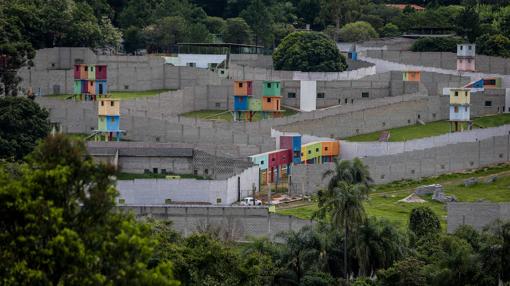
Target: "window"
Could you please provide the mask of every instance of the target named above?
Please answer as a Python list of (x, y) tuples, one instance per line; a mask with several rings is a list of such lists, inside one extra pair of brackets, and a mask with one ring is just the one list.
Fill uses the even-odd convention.
[(458, 91), (455, 91), (455, 92), (454, 96), (458, 96)]
[(260, 165), (264, 165), (264, 160), (261, 160), (260, 163)]
[(118, 200), (119, 204), (125, 204), (125, 199), (120, 199)]
[(311, 154), (311, 150), (308, 150), (308, 154)]
[(156, 174), (158, 173), (158, 168), (153, 168), (153, 173)]
[(93, 82), (91, 80), (90, 82), (90, 86), (93, 86)]
[(124, 85), (124, 89), (127, 90), (129, 89), (129, 85)]
[(204, 172), (207, 176), (209, 173), (208, 169), (205, 169)]
[(241, 81), (239, 84), (240, 89), (241, 88), (243, 87), (243, 83)]
[(114, 104), (114, 101), (111, 101), (111, 105), (113, 108)]
[(316, 152), (319, 152), (319, 148), (316, 148)]
[(150, 172), (150, 170), (148, 169), (144, 169), (144, 174), (149, 174)]
[(218, 102), (216, 102), (215, 105), (215, 107), (221, 107), (221, 104)]
[(463, 50), (463, 46), (461, 44), (460, 49), (461, 50)]
[(269, 88), (271, 88), (271, 83), (268, 83), (267, 86)]
[(104, 106), (104, 101), (101, 101), (101, 106)]
[(222, 199), (221, 198), (217, 198), (216, 201), (217, 204), (221, 204), (222, 203)]
[(436, 113), (432, 113), (432, 117), (435, 118), (436, 118)]
[(165, 204), (171, 204), (172, 202), (172, 200), (170, 199), (165, 199)]
[(362, 92), (362, 98), (368, 98), (369, 97), (369, 93), (367, 92)]
[(193, 173), (196, 177), (198, 175), (198, 171), (199, 170), (195, 169), (194, 168)]
[(319, 93), (317, 93), (317, 98), (325, 98), (325, 93), (321, 92)]
[(271, 103), (271, 98), (269, 96), (267, 99), (268, 104), (269, 103)]
[(296, 98), (296, 93), (292, 92), (288, 92), (287, 96), (289, 97), (287, 98)]
[(469, 111), (468, 110), (468, 107), (466, 105), (465, 107), (465, 112)]
[(492, 101), (485, 101), (484, 106), (489, 107), (493, 106), (492, 105)]
[(85, 67), (85, 71), (88, 71), (88, 67), (86, 65)]
[(472, 46), (470, 44), (468, 47), (469, 50), (472, 50)]
[(111, 122), (115, 122), (115, 118), (113, 117), (111, 117)]
[(346, 97), (345, 99), (345, 104), (349, 103), (348, 102), (348, 99)]
[(354, 100), (355, 99), (351, 99), (351, 104), (353, 104)]
[(272, 161), (274, 162), (275, 160), (274, 156), (271, 160)]
[(102, 70), (102, 67), (101, 66), (97, 67), (99, 68), (99, 72), (103, 71)]
[(458, 106), (454, 106), (454, 112), (457, 113), (458, 113)]
[(328, 151), (328, 147), (325, 147), (325, 151)]

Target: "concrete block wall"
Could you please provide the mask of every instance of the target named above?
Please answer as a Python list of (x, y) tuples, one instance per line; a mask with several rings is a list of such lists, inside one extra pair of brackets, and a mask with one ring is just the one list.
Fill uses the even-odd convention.
[[(493, 164), (502, 163), (510, 161), (509, 153), (510, 143), (510, 135), (501, 135), (473, 142), (468, 142), (453, 144), (437, 147), (383, 156), (376, 156), (361, 158), (368, 167), (371, 175), (376, 183), (386, 183), (403, 179), (414, 179), (470, 169), (476, 169)], [(292, 192), (302, 193), (301, 192), (313, 193), (327, 184), (328, 178), (323, 180), (321, 175), (327, 170), (333, 167), (332, 163), (318, 165), (298, 165), (293, 167), (292, 174), (292, 182), (293, 180)]]
[(482, 230), (484, 227), (498, 219), (504, 221), (510, 219), (510, 203), (493, 203), (479, 202), (475, 203), (453, 202), (447, 204), (447, 232), (452, 233), (459, 227), (462, 225), (469, 225), (473, 227), (477, 230)]
[(286, 216), (270, 213), (266, 207), (235, 207), (199, 206), (181, 206), (173, 205), (171, 206), (118, 206), (117, 209), (124, 212), (129, 212), (140, 218), (151, 216), (150, 217), (172, 221), (172, 226), (184, 236), (188, 236), (195, 232), (202, 231), (206, 229), (217, 229), (223, 238), (238, 241), (246, 241), (251, 237), (266, 237), (272, 240), (277, 240), (276, 235), (280, 233), (292, 230), (296, 231), (305, 226), (310, 226), (314, 224), (311, 220), (303, 220), (290, 216)]
[[(420, 52), (398, 51), (370, 50), (365, 52), (368, 57), (381, 59), (404, 64), (417, 65), (440, 68), (452, 70), (456, 70), (456, 53)], [(500, 74), (510, 74), (510, 60), (498, 57), (493, 57), (482, 55), (477, 55), (475, 58), (477, 72)]]

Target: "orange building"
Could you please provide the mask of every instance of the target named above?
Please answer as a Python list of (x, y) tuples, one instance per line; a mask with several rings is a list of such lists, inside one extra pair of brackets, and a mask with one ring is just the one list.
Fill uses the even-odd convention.
[(281, 97), (275, 97), (263, 97), (262, 100), (262, 110), (265, 111), (281, 111)]

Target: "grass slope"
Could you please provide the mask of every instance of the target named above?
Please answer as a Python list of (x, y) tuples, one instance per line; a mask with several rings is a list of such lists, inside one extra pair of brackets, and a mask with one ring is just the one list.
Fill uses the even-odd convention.
[[(390, 129), (390, 142), (397, 142), (428, 137), (442, 135), (450, 132), (450, 126), (448, 121), (436, 121), (428, 123), (425, 125), (414, 125)], [(486, 128), (500, 126), (506, 124), (510, 124), (510, 114), (500, 114), (496, 115), (474, 118), (473, 120), (475, 128), (479, 127)], [(381, 132), (374, 132), (372, 133), (364, 134), (346, 138), (345, 140), (361, 142), (377, 141)]]
[[(458, 201), (469, 202), (475, 202), (481, 200), (492, 202), (510, 202), (510, 165), (500, 165), (489, 168), (485, 168), (472, 172), (465, 173), (449, 174), (433, 178), (428, 178), (422, 181), (405, 181), (377, 186), (375, 191), (369, 195), (369, 199), (364, 204), (368, 215), (387, 219), (397, 224), (402, 227), (407, 227), (409, 215), (412, 209), (418, 206), (429, 206), (440, 217), (443, 227), (446, 221), (446, 205), (438, 202), (432, 201), (430, 195), (421, 197), (427, 201), (426, 203), (403, 203), (397, 201), (404, 198), (413, 192), (415, 187), (421, 185), (435, 183), (441, 183), (443, 186), (447, 195), (455, 195)], [(276, 212), (286, 215), (290, 215), (304, 219), (311, 219), (313, 214), (317, 209), (317, 203), (309, 203), (303, 205), (287, 208), (278, 208)], [(476, 177), (480, 178), (481, 182), (473, 186), (467, 187), (463, 186), (463, 178)], [(494, 183), (486, 184), (485, 179), (497, 173), (498, 178)]]
[[(231, 112), (222, 110), (201, 110), (199, 111), (193, 111), (181, 114), (181, 116), (192, 118), (211, 120), (228, 121), (232, 121), (233, 119)], [(283, 112), (283, 116), (290, 116), (295, 114), (298, 112), (291, 110), (286, 110)], [(254, 115), (253, 121), (258, 121), (262, 119), (262, 116), (259, 112)]]

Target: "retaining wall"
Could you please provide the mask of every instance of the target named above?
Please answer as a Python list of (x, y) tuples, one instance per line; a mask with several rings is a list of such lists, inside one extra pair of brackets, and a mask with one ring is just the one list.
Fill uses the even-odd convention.
[[(473, 142), (467, 142), (447, 145), (420, 150), (416, 150), (397, 154), (361, 158), (368, 167), (371, 175), (376, 183), (386, 183), (403, 179), (417, 179), (447, 173), (460, 171), (470, 169), (475, 169), (494, 164), (507, 162), (509, 161), (510, 135), (500, 135)], [(292, 192), (303, 193), (301, 192), (310, 193), (324, 187), (329, 178), (322, 180), (322, 174), (333, 167), (332, 163), (313, 165), (297, 165), (292, 168)]]
[(245, 241), (252, 237), (267, 237), (275, 241), (277, 234), (288, 231), (299, 231), (303, 226), (312, 225), (312, 221), (299, 219), (291, 216), (286, 216), (270, 213), (266, 207), (227, 207), (205, 206), (118, 206), (119, 211), (131, 212), (139, 218), (150, 217), (172, 221), (172, 226), (184, 236), (188, 236), (194, 232), (214, 229), (218, 231), (222, 238), (239, 241)]
[(505, 221), (506, 220), (510, 220), (510, 203), (487, 203), (483, 202), (475, 203), (453, 202), (447, 204), (447, 232), (452, 233), (459, 227), (462, 225), (469, 225), (478, 230), (482, 230), (484, 227), (498, 219)]

